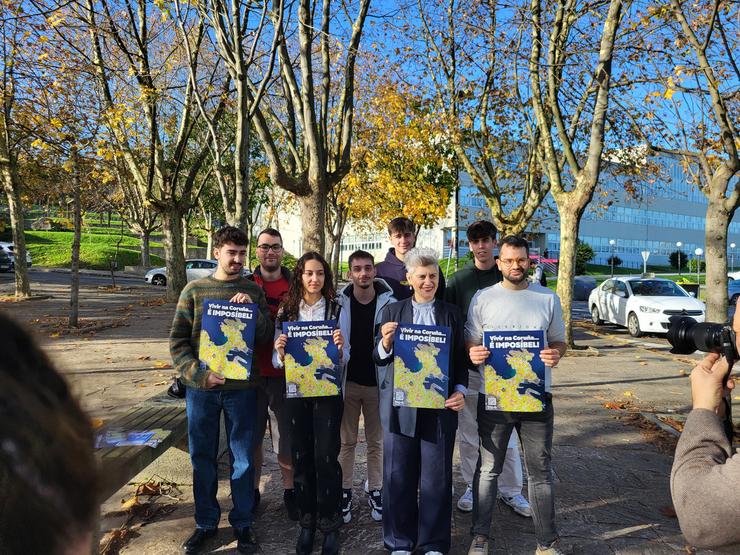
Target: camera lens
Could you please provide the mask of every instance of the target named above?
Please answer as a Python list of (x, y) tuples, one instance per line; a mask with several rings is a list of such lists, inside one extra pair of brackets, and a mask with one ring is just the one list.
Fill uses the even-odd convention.
[(670, 326), (667, 333), (668, 340), (672, 346), (671, 353), (676, 354), (690, 354), (697, 351), (722, 353), (722, 333), (725, 326), (721, 324), (711, 323), (697, 323), (693, 318), (686, 316), (671, 316), (670, 321)]

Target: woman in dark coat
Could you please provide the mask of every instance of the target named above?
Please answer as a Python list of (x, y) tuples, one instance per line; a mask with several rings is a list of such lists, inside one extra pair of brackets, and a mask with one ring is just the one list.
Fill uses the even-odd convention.
[[(383, 522), (385, 548), (399, 555), (414, 552), (431, 554), (446, 553), (450, 548), (450, 528), (452, 497), (452, 459), (457, 421), (457, 411), (463, 409), (468, 377), (468, 361), (464, 341), (464, 319), (456, 306), (435, 298), (440, 276), (436, 254), (430, 249), (413, 249), (406, 254), (407, 279), (413, 290), (413, 297), (388, 305), (382, 312), (380, 329), (373, 354), (378, 370), (381, 421), (384, 431), (384, 499)], [(398, 324), (413, 324), (445, 326), (450, 330), (451, 343), (445, 409), (393, 407), (394, 338)]]

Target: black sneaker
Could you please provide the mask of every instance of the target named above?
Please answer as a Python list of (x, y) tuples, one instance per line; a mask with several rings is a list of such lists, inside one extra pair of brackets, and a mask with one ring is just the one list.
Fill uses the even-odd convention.
[(284, 503), (288, 516), (291, 521), (299, 521), (299, 512), (296, 498), (295, 489), (291, 488), (289, 489), (285, 489), (283, 495)]
[(368, 504), (371, 508), (371, 517), (376, 521), (382, 521), (382, 495), (381, 490), (373, 490), (369, 492), (368, 499)]
[(351, 512), (352, 490), (350, 489), (343, 489), (342, 498), (342, 517), (345, 524), (350, 522), (352, 518)]
[(248, 526), (247, 528), (238, 529), (234, 529), (234, 534), (237, 541), (237, 549), (238, 553), (251, 554), (257, 552), (258, 548), (257, 540), (255, 534)]
[(261, 495), (259, 489), (255, 487), (254, 491), (253, 502), (253, 507), (252, 509), (253, 513), (257, 513), (260, 503), (261, 499)]

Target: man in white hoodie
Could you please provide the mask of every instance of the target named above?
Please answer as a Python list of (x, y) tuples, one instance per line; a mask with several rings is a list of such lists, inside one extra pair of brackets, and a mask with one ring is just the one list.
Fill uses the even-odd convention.
[(373, 520), (382, 520), (382, 469), (383, 465), (382, 450), (383, 440), (379, 412), (379, 402), (376, 371), (371, 354), (382, 308), (395, 300), (392, 289), (384, 280), (377, 278), (373, 256), (368, 252), (357, 250), (349, 256), (349, 273), (351, 282), (338, 293), (338, 302), (342, 308), (339, 319), (339, 326), (350, 346), (350, 354), (347, 366), (344, 394), (344, 409), (341, 427), (341, 448), (339, 458), (343, 476), (342, 510), (344, 523), (350, 523), (354, 464), (360, 413), (363, 413), (367, 448), (367, 482), (368, 502)]

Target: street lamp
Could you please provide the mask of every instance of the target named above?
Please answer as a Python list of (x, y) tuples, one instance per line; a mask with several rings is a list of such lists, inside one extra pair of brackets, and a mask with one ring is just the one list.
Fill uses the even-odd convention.
[[(697, 279), (697, 285), (699, 285), (700, 281), (700, 258), (704, 251), (700, 248), (696, 248), (694, 252), (696, 257)], [(698, 299), (698, 294), (697, 297)]]
[(678, 261), (678, 266), (679, 276), (681, 276), (681, 250), (680, 250), (682, 246), (683, 245), (681, 241), (678, 241), (676, 244), (677, 249)]
[(730, 244), (731, 250), (731, 271), (734, 272), (734, 252), (736, 245), (734, 242)]
[(610, 260), (611, 272), (611, 278), (615, 277), (614, 276), (614, 254), (615, 240), (610, 238), (609, 242), (611, 254)]

